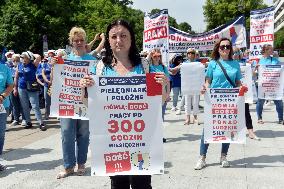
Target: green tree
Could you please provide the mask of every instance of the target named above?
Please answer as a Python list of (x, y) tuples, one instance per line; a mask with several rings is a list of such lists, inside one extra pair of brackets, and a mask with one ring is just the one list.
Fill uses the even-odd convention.
[(215, 28), (229, 21), (230, 21), (240, 15), (244, 14), (246, 19), (246, 27), (249, 28), (249, 22), (250, 12), (251, 10), (260, 9), (267, 7), (268, 6), (263, 3), (263, 0), (206, 0), (206, 2), (204, 6), (203, 7), (203, 12), (207, 26), (207, 31)]
[(74, 24), (73, 15), (78, 9), (80, 0), (44, 0), (40, 1), (30, 0), (7, 0), (6, 3), (1, 6), (0, 29), (0, 40), (3, 44), (2, 45), (15, 50), (15, 51), (20, 52), (28, 50), (31, 50), (37, 53), (42, 53), (42, 36), (46, 34), (48, 38), (49, 48), (64, 48), (67, 41), (67, 33)]
[(136, 37), (136, 41), (140, 49), (142, 48), (143, 30), (144, 25), (143, 23), (144, 15), (142, 11), (132, 9), (126, 6), (126, 4), (116, 3), (112, 0), (90, 0), (82, 2), (83, 9), (84, 11), (79, 12), (75, 16), (78, 24), (86, 29), (88, 36), (89, 40), (93, 39), (96, 33), (106, 32), (107, 25), (113, 21), (117, 19), (124, 19), (130, 22), (131, 25), (133, 26)]
[(280, 51), (280, 56), (284, 56), (284, 27), (283, 27), (275, 33), (274, 46), (275, 49), (279, 49)]

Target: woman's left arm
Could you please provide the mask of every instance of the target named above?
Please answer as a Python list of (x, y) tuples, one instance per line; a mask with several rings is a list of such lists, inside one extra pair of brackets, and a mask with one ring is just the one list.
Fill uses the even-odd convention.
[(0, 94), (0, 103), (2, 104), (4, 100), (8, 97), (9, 97), (10, 94), (13, 90), (14, 85), (13, 82), (12, 76), (10, 70), (8, 70), (7, 75), (6, 89)]

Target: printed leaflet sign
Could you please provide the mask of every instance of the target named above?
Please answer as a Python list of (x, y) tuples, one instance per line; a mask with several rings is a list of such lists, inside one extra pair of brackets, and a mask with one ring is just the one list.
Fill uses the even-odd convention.
[(63, 64), (56, 64), (54, 68), (53, 79), (52, 93), (51, 100), (52, 98), (51, 105), (51, 116), (59, 117), (64, 118), (83, 119), (88, 119), (87, 112), (87, 107), (82, 103), (81, 96), (81, 88), (79, 87), (79, 83), (80, 79), (84, 77), (87, 74), (89, 74), (89, 65), (94, 62), (86, 61), (75, 61), (65, 60)]
[(162, 174), (164, 165), (163, 158), (162, 133), (162, 124), (161, 109), (162, 105), (161, 86), (159, 92), (152, 86), (155, 75), (147, 74), (147, 78), (143, 75), (126, 77), (106, 77), (94, 76), (95, 86), (88, 89), (89, 98), (88, 113), (90, 116), (90, 131), (92, 163), (92, 175), (100, 176), (123, 175), (141, 175)]
[(245, 143), (246, 139), (245, 112), (244, 96), (239, 96), (239, 88), (229, 89), (220, 89), (212, 88), (208, 89), (205, 95), (205, 105), (204, 114), (206, 115), (204, 121), (204, 143)]

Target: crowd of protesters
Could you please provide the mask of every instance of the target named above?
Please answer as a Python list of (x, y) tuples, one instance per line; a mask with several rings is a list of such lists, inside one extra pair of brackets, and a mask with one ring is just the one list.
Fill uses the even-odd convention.
[[(93, 40), (87, 45), (86, 32), (81, 28), (75, 27), (70, 30), (69, 37), (69, 41), (72, 46), (72, 51), (69, 55), (64, 49), (50, 50), (42, 56), (28, 51), (16, 54), (12, 49), (5, 54), (7, 61), (0, 65), (1, 71), (0, 76), (0, 103), (4, 105), (6, 112), (5, 114), (0, 114), (0, 155), (2, 154), (4, 142), (7, 115), (11, 117), (10, 127), (20, 125), (27, 129), (33, 128), (30, 111), (33, 110), (41, 131), (46, 131), (48, 128), (44, 121), (50, 118), (51, 97), (49, 91), (52, 86), (53, 65), (57, 63), (58, 57), (62, 57), (71, 60), (91, 60), (100, 59), (105, 66), (103, 71), (103, 75), (117, 76), (122, 75), (142, 74), (146, 72), (142, 64), (144, 58), (139, 57), (135, 43), (134, 32), (127, 22), (121, 20), (117, 20), (108, 26), (107, 30), (106, 37), (102, 34), (97, 34)], [(171, 58), (168, 66), (162, 61), (162, 53), (160, 49), (154, 49), (143, 55), (148, 62), (149, 68), (148, 72), (157, 73), (157, 82), (163, 84), (163, 96), (162, 115), (163, 121), (167, 105), (170, 100), (169, 94), (172, 90), (172, 104), (170, 108), (178, 115), (185, 109), (185, 125), (195, 124), (200, 125), (198, 118), (199, 110), (200, 95), (185, 95), (181, 94), (181, 65), (199, 61), (200, 55), (196, 49), (189, 48), (185, 54), (174, 54)], [(206, 80), (205, 85), (201, 92), (204, 93), (207, 88), (226, 88), (241, 87), (241, 80), (240, 64), (248, 63), (247, 52), (243, 53), (240, 49), (234, 48), (229, 38), (223, 38), (215, 45), (212, 55), (212, 60), (205, 64), (206, 68)], [(66, 118), (60, 118), (63, 154), (64, 168), (57, 176), (58, 180), (74, 173), (74, 169), (77, 164), (77, 175), (84, 175), (89, 143), (89, 122), (85, 120)], [(116, 177), (111, 177), (112, 188), (118, 188), (128, 185), (141, 185), (142, 182), (145, 188), (151, 188), (151, 176), (118, 176)], [(254, 71), (257, 71), (258, 65), (275, 64), (279, 64), (278, 58), (273, 57), (273, 49), (271, 45), (264, 45), (262, 50), (263, 56), (256, 65), (251, 64)], [(207, 151), (209, 145), (204, 143), (204, 130), (201, 135), (200, 152), (200, 158), (195, 167), (196, 171), (206, 166), (205, 160)], [(254, 134), (251, 116), (249, 109), (249, 104), (245, 103), (245, 118), (250, 139), (261, 140)], [(229, 149), (229, 143), (223, 143), (220, 158), (220, 163), (222, 167), (229, 167), (230, 165), (226, 157)], [(282, 100), (275, 100), (276, 109), (278, 114), (278, 123), (283, 125), (283, 104)], [(263, 124), (262, 114), (263, 106), (266, 100), (258, 99), (256, 107), (257, 111), (258, 123)], [(85, 76), (80, 82), (81, 88), (92, 86), (94, 82), (90, 76)], [(221, 68), (216, 64), (221, 64), (229, 74), (234, 84), (233, 86), (222, 74)], [(101, 39), (99, 46), (92, 52), (92, 47), (95, 41)], [(0, 171), (4, 170), (4, 166), (0, 165)], [(41, 112), (41, 108), (44, 108), (44, 117)], [(93, 74), (97, 71), (93, 66)], [(162, 140), (166, 143), (166, 138)], [(102, 56), (103, 52), (107, 55)]]

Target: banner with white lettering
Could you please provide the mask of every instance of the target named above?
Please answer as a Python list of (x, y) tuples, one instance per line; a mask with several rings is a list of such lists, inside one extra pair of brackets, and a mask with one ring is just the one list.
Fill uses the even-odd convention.
[(162, 135), (162, 116), (161, 112), (162, 102), (162, 86), (155, 81), (155, 74), (147, 74), (147, 76), (143, 75), (139, 75), (126, 77), (116, 77), (94, 76), (95, 86), (88, 88), (89, 99), (88, 104), (88, 113), (90, 115), (90, 139), (92, 163), (92, 175), (97, 176), (126, 175), (143, 175), (162, 174), (164, 169)]
[(244, 16), (241, 16), (226, 24), (220, 26), (214, 29), (204, 33), (194, 34), (190, 34), (179, 30), (173, 27), (169, 27), (169, 52), (171, 53), (186, 52), (188, 48), (194, 48), (201, 51), (213, 50), (214, 45), (217, 41), (223, 37), (230, 38), (234, 46), (241, 48), (246, 47), (246, 37), (245, 20)]
[(181, 90), (183, 95), (199, 95), (205, 80), (205, 68), (203, 64), (199, 62), (193, 62), (189, 63), (182, 63), (181, 68)]
[(283, 70), (284, 65), (260, 65), (258, 71), (259, 75), (258, 84), (258, 98), (262, 99), (271, 100), (282, 100), (283, 96), (284, 81), (284, 77), (283, 73), (284, 69)]
[(253, 103), (254, 98), (253, 95), (253, 85), (254, 87), (252, 80), (252, 71), (251, 64), (245, 64), (247, 65), (242, 65), (240, 66), (242, 75), (242, 80), (241, 78), (242, 85), (246, 86), (248, 89), (248, 90), (245, 94), (245, 102), (248, 103)]
[(149, 14), (145, 15), (144, 20), (144, 25), (143, 46), (143, 51), (147, 51), (148, 53), (153, 49), (160, 49), (160, 50), (162, 54), (162, 61), (164, 65), (168, 65), (169, 60), (168, 56), (169, 50), (169, 32), (168, 15), (168, 11), (169, 10), (165, 9), (160, 11), (160, 12), (153, 15), (149, 15)]
[(274, 6), (263, 9), (257, 10), (252, 10), (250, 13), (250, 52), (249, 59), (258, 61), (262, 54), (261, 51), (263, 45), (266, 44), (271, 44), (273, 47), (274, 35)]
[(50, 111), (51, 109), (51, 116), (63, 118), (68, 118), (88, 120), (87, 111), (87, 107), (82, 103), (81, 96), (81, 88), (79, 87), (79, 83), (80, 79), (84, 77), (87, 74), (89, 74), (89, 65), (94, 63), (94, 61), (77, 61), (65, 60), (63, 64), (56, 64), (54, 68), (52, 87), (51, 106)]
[(244, 96), (240, 96), (238, 88), (228, 89), (220, 89), (212, 88), (207, 90), (205, 94), (205, 101), (204, 114), (206, 115), (204, 119), (204, 143), (236, 143), (245, 144), (246, 140), (245, 111)]
[(3, 104), (0, 104), (0, 114), (6, 113), (6, 110)]

